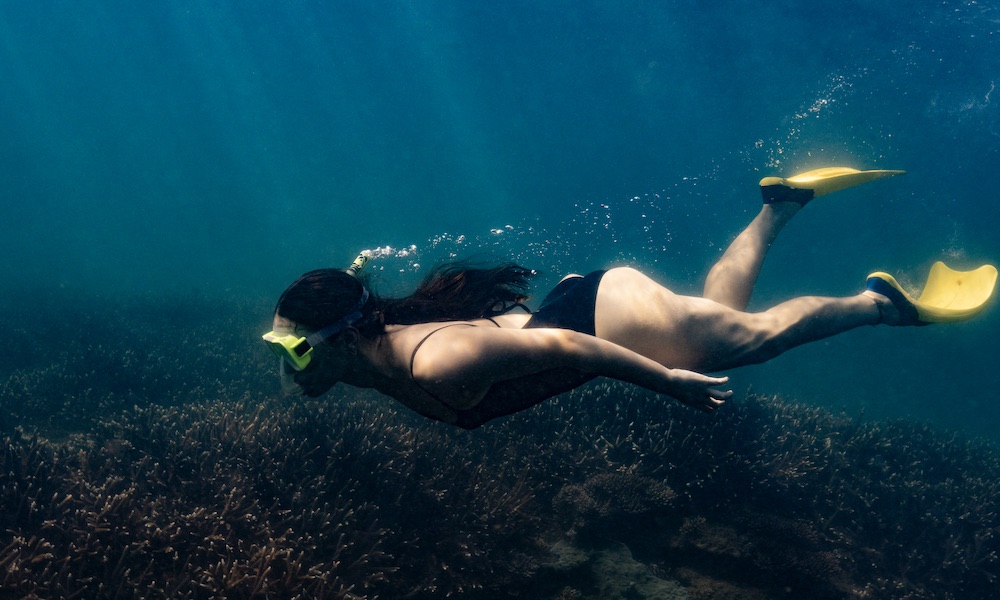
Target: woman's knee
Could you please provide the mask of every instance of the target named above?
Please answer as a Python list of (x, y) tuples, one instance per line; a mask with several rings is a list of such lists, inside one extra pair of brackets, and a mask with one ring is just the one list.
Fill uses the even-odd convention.
[(773, 358), (782, 352), (778, 325), (775, 320), (765, 313), (738, 313), (730, 316), (732, 320), (723, 335), (718, 354), (720, 364), (725, 364), (724, 368), (728, 368), (761, 363)]

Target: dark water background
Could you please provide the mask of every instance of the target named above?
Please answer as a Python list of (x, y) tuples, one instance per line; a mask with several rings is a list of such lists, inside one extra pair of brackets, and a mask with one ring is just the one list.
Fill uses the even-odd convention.
[[(916, 287), (933, 261), (942, 258), (958, 269), (1000, 260), (996, 191), (1000, 186), (1000, 92), (1000, 5), (996, 2), (476, 2), (40, 2), (0, 4), (0, 272), (3, 294), (16, 303), (55, 288), (77, 294), (274, 298), (294, 276), (313, 267), (347, 265), (360, 248), (388, 248), (376, 266), (382, 291), (404, 291), (429, 265), (454, 255), (511, 257), (542, 272), (539, 295), (563, 273), (626, 263), (645, 269), (681, 292), (697, 292), (707, 269), (758, 208), (758, 178), (830, 165), (907, 169), (909, 175), (824, 198), (802, 213), (773, 249), (753, 303), (759, 309), (796, 294), (854, 294), (871, 270), (887, 270)], [(1000, 417), (995, 380), (1000, 313), (995, 306), (972, 323), (909, 330), (863, 329), (796, 351), (770, 364), (731, 373), (735, 389), (781, 394), (801, 402), (878, 417), (904, 416), (992, 438)]]

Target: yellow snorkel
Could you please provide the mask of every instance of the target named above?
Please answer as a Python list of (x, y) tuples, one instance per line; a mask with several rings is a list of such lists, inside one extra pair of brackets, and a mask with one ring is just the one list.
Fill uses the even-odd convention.
[(373, 256), (371, 250), (362, 250), (351, 264), (345, 271), (349, 274), (356, 277), (367, 267)]

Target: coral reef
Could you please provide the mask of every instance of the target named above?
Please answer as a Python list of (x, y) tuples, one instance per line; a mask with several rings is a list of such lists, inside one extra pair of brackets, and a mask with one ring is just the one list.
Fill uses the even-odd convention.
[(364, 402), (329, 412), (314, 403), (291, 407), (217, 402), (178, 408), (146, 407), (107, 422), (79, 448), (48, 443), (20, 432), (7, 438), (0, 487), (9, 538), (0, 556), (5, 588), (23, 597), (198, 597), (225, 592), (226, 597), (367, 597), (382, 588), (448, 595), (479, 588), (482, 580), (501, 581), (512, 576), (509, 566), (518, 560), (520, 531), (533, 525), (525, 471), (491, 472), (472, 460), (483, 448), (462, 448), (432, 434), (421, 440), (386, 411), (371, 411)]
[[(308, 463), (313, 449), (289, 436), (275, 420), (254, 409), (245, 414), (241, 405), (230, 408), (211, 405), (182, 411), (154, 408), (137, 411), (123, 420), (105, 424), (106, 431), (94, 437), (92, 447), (75, 452), (49, 447), (41, 458), (37, 440), (5, 439), (8, 456), (22, 462), (32, 454), (62, 479), (55, 493), (27, 488), (30, 510), (14, 514), (15, 532), (0, 561), (5, 561), (4, 588), (24, 597), (200, 597), (205, 591), (224, 592), (228, 597), (285, 596), (294, 591), (313, 597), (353, 597), (392, 571), (380, 561), (379, 545), (384, 536), (364, 504), (352, 499), (353, 483), (349, 477), (328, 477)], [(17, 489), (17, 482), (2, 481), (4, 488)]]
[(561, 542), (549, 549), (555, 559), (542, 564), (542, 570), (549, 586), (567, 584), (553, 598), (558, 599), (643, 600), (686, 600), (689, 592), (677, 583), (657, 577), (647, 565), (635, 560), (629, 548), (621, 543), (615, 543), (603, 549), (588, 552)]
[[(601, 472), (592, 476), (580, 485), (566, 484), (554, 498), (553, 505), (564, 527), (578, 539), (607, 538), (630, 532), (640, 535), (649, 529), (649, 524), (668, 516), (676, 494), (665, 484), (652, 478), (625, 472)], [(602, 531), (603, 526), (609, 526), (613, 531)]]
[[(674, 520), (650, 520), (650, 528), (661, 534), (624, 540), (638, 557), (661, 565), (665, 572), (692, 585), (693, 597), (713, 597), (718, 589), (740, 590), (739, 596), (782, 597), (788, 594), (818, 598), (952, 598), (992, 596), (1000, 573), (1000, 548), (997, 486), (1000, 479), (1000, 455), (994, 445), (936, 431), (925, 425), (906, 422), (862, 423), (818, 409), (751, 395), (729, 404), (726, 410), (709, 419), (627, 386), (603, 383), (578, 393), (587, 406), (600, 406), (596, 397), (611, 398), (593, 439), (608, 468), (663, 479), (676, 492)], [(589, 529), (615, 532), (615, 525), (590, 523)]]
[(585, 521), (594, 516), (605, 518), (626, 515), (643, 515), (660, 510), (668, 510), (676, 495), (667, 485), (648, 477), (638, 476), (628, 473), (613, 472), (596, 474), (581, 485), (570, 484), (563, 487), (555, 499), (556, 508), (563, 514), (570, 513)]
[(280, 398), (270, 354), (258, 345), (257, 332), (267, 327), (268, 303), (187, 298), (83, 299), (56, 292), (1, 307), (15, 325), (0, 364), (0, 598), (506, 598), (686, 597), (691, 598), (969, 598), (994, 596), (1000, 571), (1000, 452), (992, 445), (906, 421), (870, 423), (770, 397), (747, 395), (708, 416), (630, 386), (600, 381), (469, 433), (420, 418), (375, 394), (340, 388), (319, 401)]

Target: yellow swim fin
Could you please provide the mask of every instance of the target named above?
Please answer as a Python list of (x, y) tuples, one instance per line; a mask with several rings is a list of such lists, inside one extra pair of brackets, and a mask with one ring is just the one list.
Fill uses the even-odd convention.
[(813, 170), (786, 178), (778, 177), (764, 177), (759, 183), (765, 204), (783, 201), (792, 201), (804, 205), (810, 200), (836, 191), (882, 178), (905, 174), (903, 170), (870, 170), (862, 171), (846, 167), (829, 167)]
[(963, 321), (972, 318), (983, 310), (993, 294), (998, 273), (994, 265), (985, 265), (970, 271), (956, 271), (939, 261), (932, 266), (923, 290), (916, 299), (907, 293), (891, 275), (883, 272), (872, 273), (867, 280), (867, 289), (883, 295), (890, 299), (899, 311), (902, 325), (915, 325)]

